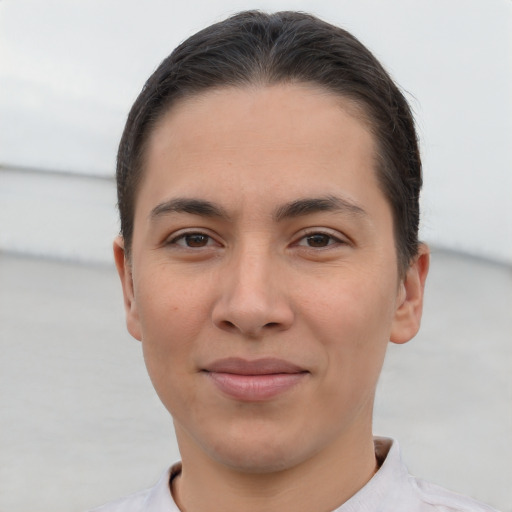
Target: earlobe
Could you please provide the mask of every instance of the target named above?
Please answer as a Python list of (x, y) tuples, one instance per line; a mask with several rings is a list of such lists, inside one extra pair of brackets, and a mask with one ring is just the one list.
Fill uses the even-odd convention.
[(401, 284), (397, 299), (397, 305), (391, 331), (390, 341), (399, 344), (405, 343), (414, 337), (417, 333), (420, 326), (423, 306), (424, 290), (426, 278), (428, 273), (430, 258), (429, 247), (422, 243), (419, 248), (418, 254), (413, 262), (410, 266)]
[(119, 277), (121, 281), (123, 294), (127, 328), (131, 335), (139, 341), (142, 339), (139, 318), (134, 293), (133, 279), (131, 265), (126, 255), (124, 244), (124, 240), (122, 236), (117, 236), (113, 243), (114, 258)]

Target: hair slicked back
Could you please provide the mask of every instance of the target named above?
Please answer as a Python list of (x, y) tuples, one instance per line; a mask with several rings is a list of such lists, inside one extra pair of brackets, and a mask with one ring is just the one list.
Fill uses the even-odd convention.
[(269, 14), (258, 11), (246, 11), (203, 29), (180, 44), (160, 65), (146, 83), (130, 111), (119, 147), (117, 163), (118, 205), (126, 251), (129, 256), (132, 239), (136, 196), (143, 175), (145, 145), (156, 123), (180, 99), (214, 88), (231, 86), (266, 85), (295, 82), (312, 84), (352, 101), (361, 111), (375, 138), (377, 150), (376, 171), (380, 185), (392, 208), (399, 270), (403, 273), (418, 251), (419, 195), (422, 183), (421, 163), (413, 117), (405, 98), (388, 74), (370, 51), (348, 32), (308, 14), (288, 11)]

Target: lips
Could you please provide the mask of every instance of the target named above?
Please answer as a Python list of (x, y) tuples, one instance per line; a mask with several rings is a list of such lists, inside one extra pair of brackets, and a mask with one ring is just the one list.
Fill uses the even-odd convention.
[(229, 397), (241, 401), (263, 401), (279, 396), (297, 385), (310, 373), (294, 364), (284, 360), (272, 358), (266, 358), (250, 361), (238, 358), (226, 358), (214, 362), (206, 367), (203, 371), (218, 390)]

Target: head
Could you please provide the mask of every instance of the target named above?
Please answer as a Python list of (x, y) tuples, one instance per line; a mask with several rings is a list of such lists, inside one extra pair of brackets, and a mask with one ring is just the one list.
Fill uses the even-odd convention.
[(371, 52), (349, 33), (307, 14), (288, 12), (270, 14), (254, 11), (241, 13), (198, 32), (180, 45), (161, 64), (149, 79), (131, 109), (119, 147), (117, 163), (118, 203), (125, 249), (130, 254), (137, 191), (144, 176), (144, 160), (147, 141), (158, 121), (179, 101), (212, 89), (296, 83), (310, 84), (350, 101), (373, 134), (375, 141), (375, 172), (380, 186), (392, 209), (398, 269), (402, 277), (418, 250), (419, 196), (422, 183), (421, 163), (413, 117), (404, 96)]
[(196, 34), (175, 50), (150, 78), (131, 111), (118, 153), (118, 183), (123, 236), (113, 246), (123, 286), (129, 332), (142, 342), (145, 361), (155, 389), (172, 414), (183, 459), (214, 463), (246, 472), (276, 472), (315, 459), (322, 468), (334, 467), (351, 452), (358, 458), (371, 442), (371, 418), (375, 389), (388, 342), (405, 343), (416, 333), (419, 323), (428, 258), (417, 242), (418, 196), (422, 176), (411, 114), (403, 97), (372, 55), (349, 34), (305, 14), (281, 13), (273, 15), (245, 12)]

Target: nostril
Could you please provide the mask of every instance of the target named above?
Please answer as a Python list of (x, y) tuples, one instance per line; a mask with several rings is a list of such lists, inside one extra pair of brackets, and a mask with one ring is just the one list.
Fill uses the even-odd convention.
[(238, 332), (251, 338), (258, 338), (270, 333), (288, 329), (293, 323), (294, 315), (285, 298), (280, 299), (279, 303), (272, 303), (264, 293), (255, 293), (242, 296), (235, 294), (217, 302), (214, 306), (211, 318), (215, 327), (227, 333), (234, 333)]
[(223, 320), (222, 322), (221, 320), (220, 326), (225, 329), (232, 330), (232, 329), (236, 329), (236, 325), (232, 322), (227, 320)]

